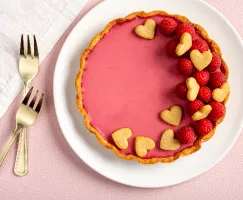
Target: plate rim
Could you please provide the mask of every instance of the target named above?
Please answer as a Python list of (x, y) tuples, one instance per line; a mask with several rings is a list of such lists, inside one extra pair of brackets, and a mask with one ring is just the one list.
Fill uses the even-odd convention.
[[(61, 122), (60, 124), (61, 119), (59, 118), (61, 118), (58, 112), (57, 103), (58, 99), (57, 98), (56, 84), (58, 69), (57, 71), (57, 67), (59, 64), (61, 59), (60, 58), (62, 54), (64, 48), (69, 39), (70, 39), (76, 30), (79, 23), (88, 16), (90, 12), (96, 9), (104, 4), (110, 4), (108, 3), (115, 0), (106, 0), (99, 3), (87, 12), (75, 26), (70, 33), (63, 44), (63, 45), (59, 53), (56, 63), (54, 72), (53, 85), (53, 91), (54, 105), (56, 114), (62, 133), (64, 136), (69, 145), (81, 160), (86, 164), (92, 169), (103, 176), (113, 181), (120, 183), (124, 185), (142, 188), (158, 188), (170, 186), (178, 184), (189, 180), (203, 174), (204, 173), (213, 167), (221, 161), (228, 153), (232, 148), (239, 136), (241, 132), (241, 130), (243, 126), (243, 117), (242, 115), (239, 125), (240, 126), (236, 129), (238, 130), (235, 137), (227, 148), (225, 148), (224, 152), (218, 157), (211, 166), (205, 169), (201, 172), (182, 181), (174, 183), (175, 184), (170, 184), (163, 186), (159, 185), (155, 186), (154, 185), (150, 186), (146, 185), (147, 186), (141, 186), (133, 184), (128, 183), (124, 181), (118, 180), (115, 178), (111, 177), (105, 173), (100, 171), (95, 167), (90, 165), (87, 161), (80, 156), (78, 152), (72, 145), (64, 131), (64, 126)], [(239, 34), (232, 24), (228, 21), (226, 17), (222, 14), (215, 8), (208, 3), (202, 0), (195, 0), (205, 5), (211, 9), (224, 20), (234, 33), (236, 37), (240, 42), (240, 44), (243, 50), (243, 44), (241, 38)]]

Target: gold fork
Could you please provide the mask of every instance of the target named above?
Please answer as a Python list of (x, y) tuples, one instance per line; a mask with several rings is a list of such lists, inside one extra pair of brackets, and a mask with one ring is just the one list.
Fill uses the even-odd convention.
[[(39, 69), (39, 57), (38, 48), (35, 36), (34, 37), (34, 52), (32, 55), (30, 42), (29, 35), (27, 35), (27, 55), (25, 52), (23, 34), (21, 37), (20, 51), (19, 66), (19, 72), (22, 78), (24, 85), (24, 95), (26, 95), (29, 90), (30, 84), (33, 79), (37, 74)], [(25, 127), (20, 133), (19, 141), (14, 170), (15, 174), (19, 176), (23, 176), (27, 174), (28, 172), (28, 158), (27, 139), (27, 135)]]
[[(44, 93), (43, 92), (39, 100), (37, 102), (38, 93), (38, 89), (32, 99), (30, 97), (32, 93), (33, 89), (33, 87), (32, 87), (27, 94), (21, 104), (16, 114), (16, 127), (14, 131), (10, 137), (8, 141), (0, 154), (0, 166), (1, 166), (11, 147), (13, 143), (17, 137), (23, 129), (28, 127), (32, 125), (36, 120), (39, 113), (41, 109), (44, 97)], [(31, 100), (32, 101), (28, 104), (28, 103), (30, 100)]]

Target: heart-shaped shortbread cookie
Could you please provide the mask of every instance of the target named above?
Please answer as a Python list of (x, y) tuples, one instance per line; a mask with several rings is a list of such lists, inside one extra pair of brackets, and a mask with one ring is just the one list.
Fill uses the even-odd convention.
[(155, 145), (155, 142), (150, 138), (141, 136), (137, 136), (135, 139), (135, 148), (136, 154), (140, 157), (145, 157), (147, 155), (147, 151), (150, 150), (154, 149)]
[(197, 50), (192, 50), (190, 54), (190, 57), (193, 64), (198, 71), (200, 71), (207, 67), (211, 62), (212, 60), (212, 53), (208, 51), (206, 51), (202, 53), (201, 53)]
[(177, 45), (176, 49), (176, 53), (178, 56), (182, 56), (184, 54), (191, 48), (192, 44), (192, 38), (191, 34), (187, 33), (186, 31), (181, 37), (180, 39), (180, 43)]
[(112, 133), (112, 137), (114, 141), (117, 146), (118, 147), (123, 150), (127, 148), (128, 146), (128, 139), (132, 136), (132, 132), (131, 129), (127, 128), (122, 128)]
[(207, 117), (211, 111), (212, 109), (213, 108), (209, 105), (204, 105), (200, 110), (193, 114), (192, 118), (194, 121), (201, 120), (207, 118)]
[(145, 25), (140, 25), (135, 28), (135, 33), (139, 36), (145, 39), (150, 39), (150, 40), (154, 38), (156, 25), (155, 21), (151, 19), (147, 19), (145, 23), (143, 24)]
[(229, 93), (230, 91), (230, 87), (228, 83), (227, 82), (223, 84), (222, 84), (220, 88), (217, 88), (213, 90), (212, 95), (213, 99), (218, 102), (223, 102)]
[(182, 116), (182, 110), (180, 106), (173, 106), (169, 109), (171, 110), (163, 110), (160, 114), (161, 119), (168, 123), (169, 124), (176, 126), (178, 126), (180, 124)]
[(191, 77), (186, 80), (186, 84), (188, 89), (187, 95), (187, 99), (190, 101), (194, 101), (196, 99), (199, 92), (200, 87), (195, 78)]
[(164, 150), (176, 150), (180, 148), (180, 142), (176, 139), (174, 139), (174, 131), (172, 129), (168, 129), (165, 131), (164, 132), (161, 137), (160, 144), (160, 148)]

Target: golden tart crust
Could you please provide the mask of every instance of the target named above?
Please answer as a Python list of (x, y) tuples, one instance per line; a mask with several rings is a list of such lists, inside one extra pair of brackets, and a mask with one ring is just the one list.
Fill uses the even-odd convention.
[[(118, 18), (108, 23), (102, 32), (98, 33), (92, 40), (89, 45), (87, 49), (85, 49), (80, 59), (80, 70), (77, 75), (75, 83), (77, 94), (76, 100), (77, 106), (80, 112), (84, 117), (84, 122), (88, 130), (95, 135), (100, 143), (105, 147), (109, 149), (112, 149), (117, 156), (125, 160), (135, 160), (143, 164), (153, 164), (159, 162), (165, 163), (169, 163), (174, 161), (183, 156), (189, 155), (197, 151), (201, 148), (201, 144), (206, 141), (210, 139), (214, 135), (217, 125), (223, 121), (224, 117), (216, 122), (213, 129), (209, 134), (202, 137), (198, 137), (196, 141), (193, 146), (185, 149), (172, 156), (164, 158), (149, 158), (147, 159), (141, 158), (135, 155), (126, 155), (122, 154), (118, 148), (112, 144), (106, 141), (101, 135), (90, 123), (87, 112), (83, 106), (82, 97), (82, 91), (81, 82), (83, 73), (86, 66), (86, 59), (88, 55), (103, 37), (114, 25), (123, 23), (123, 22), (131, 20), (137, 17), (142, 17), (144, 18), (156, 15), (160, 15), (165, 16), (176, 18), (178, 20), (183, 23), (189, 23), (193, 24), (197, 32), (208, 44), (212, 52), (219, 54), (222, 60), (222, 66), (226, 77), (228, 80), (229, 72), (226, 62), (222, 58), (222, 54), (220, 49), (218, 45), (214, 40), (210, 39), (208, 34), (203, 27), (197, 24), (192, 23), (187, 17), (176, 14), (172, 15), (160, 10), (155, 11), (149, 12), (147, 13), (143, 11), (137, 12), (132, 13), (127, 16), (123, 18)], [(222, 103), (225, 105), (228, 99), (229, 93), (227, 97)]]

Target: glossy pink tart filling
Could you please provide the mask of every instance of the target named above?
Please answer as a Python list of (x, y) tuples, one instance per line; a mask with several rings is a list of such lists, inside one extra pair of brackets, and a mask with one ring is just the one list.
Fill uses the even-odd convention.
[[(185, 108), (186, 102), (176, 97), (174, 89), (178, 83), (185, 81), (185, 77), (180, 74), (177, 67), (178, 60), (170, 58), (166, 55), (165, 48), (166, 44), (173, 38), (167, 38), (160, 34), (157, 27), (155, 38), (152, 40), (146, 40), (135, 35), (134, 30), (135, 27), (145, 22), (146, 18), (136, 18), (121, 24), (117, 24), (101, 39), (93, 50), (88, 56), (86, 62), (86, 66), (83, 74), (81, 86), (82, 88), (83, 105), (89, 117), (90, 123), (102, 136), (107, 141), (115, 145), (110, 134), (116, 130), (125, 127), (132, 129), (132, 136), (129, 140), (129, 145), (127, 149), (120, 152), (126, 155), (136, 155), (135, 151), (134, 140), (136, 136), (142, 136), (149, 137), (155, 141), (156, 146), (153, 150), (149, 151), (145, 158), (158, 158), (169, 157), (194, 144), (181, 145), (180, 149), (173, 151), (160, 150), (159, 146), (161, 135), (166, 129), (171, 128), (176, 131), (183, 127), (191, 124), (192, 120), (186, 113)], [(159, 116), (161, 111), (169, 108), (174, 105), (180, 105), (183, 109), (183, 119), (178, 127), (171, 126), (162, 121)], [(161, 16), (149, 17), (153, 19), (158, 23), (164, 18)]]

